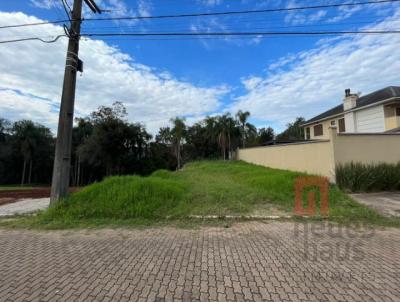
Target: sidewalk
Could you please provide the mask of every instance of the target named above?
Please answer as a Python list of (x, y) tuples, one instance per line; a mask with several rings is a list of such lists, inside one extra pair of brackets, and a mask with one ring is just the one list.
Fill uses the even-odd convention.
[(27, 214), (40, 210), (44, 210), (48, 207), (50, 202), (50, 198), (38, 198), (36, 199), (22, 199), (16, 202), (11, 203), (3, 205), (0, 206), (0, 217)]

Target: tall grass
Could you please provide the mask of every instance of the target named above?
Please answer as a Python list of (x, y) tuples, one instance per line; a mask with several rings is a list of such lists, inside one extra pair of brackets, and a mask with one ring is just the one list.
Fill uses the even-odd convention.
[[(188, 164), (182, 170), (175, 172), (160, 170), (147, 177), (133, 176), (120, 176), (108, 178), (101, 182), (89, 186), (73, 194), (63, 202), (56, 206), (51, 208), (37, 216), (35, 221), (36, 225), (52, 227), (71, 227), (75, 225), (84, 225), (91, 221), (102, 221), (101, 224), (120, 224), (124, 221), (133, 220), (160, 221), (168, 217), (176, 219), (181, 219), (191, 215), (241, 215), (271, 207), (280, 211), (291, 213), (294, 203), (294, 188), (295, 178), (305, 174), (268, 168), (237, 161), (232, 162), (212, 161), (202, 161)], [(345, 220), (352, 221), (357, 220), (372, 221), (381, 219), (380, 214), (355, 202), (335, 186), (331, 186), (329, 190), (330, 213), (331, 217), (341, 217)]]
[(400, 162), (397, 164), (388, 164), (384, 163), (378, 164), (365, 164), (352, 162), (352, 163), (343, 164), (336, 166), (336, 181), (338, 186), (345, 191), (354, 192), (370, 192), (385, 191), (400, 190)]
[(123, 176), (117, 176), (108, 178), (101, 182), (89, 186), (78, 192), (73, 194), (67, 199), (55, 207), (50, 208), (43, 216), (54, 217), (62, 217), (66, 219), (97, 218), (127, 219), (128, 218), (145, 218), (149, 219), (164, 218), (167, 212), (172, 208), (177, 207), (185, 194), (186, 188), (180, 183), (173, 180), (162, 179), (157, 177)]

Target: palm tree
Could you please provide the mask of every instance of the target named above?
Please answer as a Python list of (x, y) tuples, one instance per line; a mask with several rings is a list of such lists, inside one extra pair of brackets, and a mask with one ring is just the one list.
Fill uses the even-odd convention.
[(183, 118), (176, 117), (176, 118), (169, 120), (173, 123), (173, 127), (171, 131), (172, 139), (172, 144), (173, 148), (177, 161), (177, 169), (181, 169), (181, 146), (185, 131), (186, 130), (185, 119)]
[(228, 158), (231, 159), (233, 158), (232, 154), (235, 144), (237, 147), (237, 143), (235, 143), (238, 139), (239, 136), (240, 138), (240, 130), (237, 126), (237, 124), (233, 117), (232, 117), (228, 114), (226, 122), (228, 137)]
[(242, 139), (242, 145), (244, 149), (246, 142), (246, 141), (248, 134), (248, 133), (252, 133), (256, 132), (256, 128), (251, 124), (247, 122), (248, 119), (250, 115), (250, 112), (248, 111), (242, 112), (244, 111), (239, 110), (236, 114), (237, 119), (240, 126)]
[(218, 143), (221, 149), (223, 159), (226, 160), (226, 154), (228, 150), (228, 154), (230, 160), (231, 157), (232, 143), (232, 134), (234, 131), (235, 126), (235, 122), (233, 118), (231, 117), (229, 113), (225, 114), (217, 117), (218, 140)]

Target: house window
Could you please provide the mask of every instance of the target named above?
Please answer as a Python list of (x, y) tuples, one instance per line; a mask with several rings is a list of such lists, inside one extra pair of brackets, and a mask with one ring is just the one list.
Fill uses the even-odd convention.
[(331, 126), (335, 126), (336, 125), (336, 121), (334, 120), (333, 120), (330, 122)]
[(339, 132), (344, 132), (346, 131), (345, 124), (345, 120), (346, 119), (342, 118), (338, 120), (339, 130)]
[(396, 116), (400, 116), (400, 107), (397, 107), (396, 110)]
[(310, 127), (307, 127), (306, 130), (306, 140), (310, 140), (311, 136), (310, 131)]
[(322, 136), (323, 134), (323, 125), (321, 124), (317, 124), (319, 125), (314, 126), (314, 136)]

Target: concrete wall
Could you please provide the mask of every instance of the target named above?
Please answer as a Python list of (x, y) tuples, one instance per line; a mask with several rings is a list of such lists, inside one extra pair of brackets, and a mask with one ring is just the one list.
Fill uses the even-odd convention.
[(240, 149), (237, 151), (237, 159), (256, 164), (268, 167), (280, 169), (296, 171), (325, 176), (333, 182), (335, 181), (334, 169), (337, 164), (353, 162), (359, 162), (368, 164), (375, 163), (396, 163), (400, 161), (400, 134), (349, 134), (345, 133), (337, 135), (336, 128), (329, 128), (329, 132), (330, 139), (311, 142)]
[(339, 134), (334, 141), (334, 150), (335, 162), (336, 164), (340, 163), (359, 162), (367, 164), (374, 163), (381, 163), (381, 162), (394, 164), (400, 161), (400, 134)]
[(314, 142), (291, 144), (239, 149), (237, 155), (237, 159), (256, 164), (268, 167), (280, 169), (296, 171), (325, 176), (328, 176), (332, 181), (334, 176), (334, 163), (333, 150), (330, 140)]

